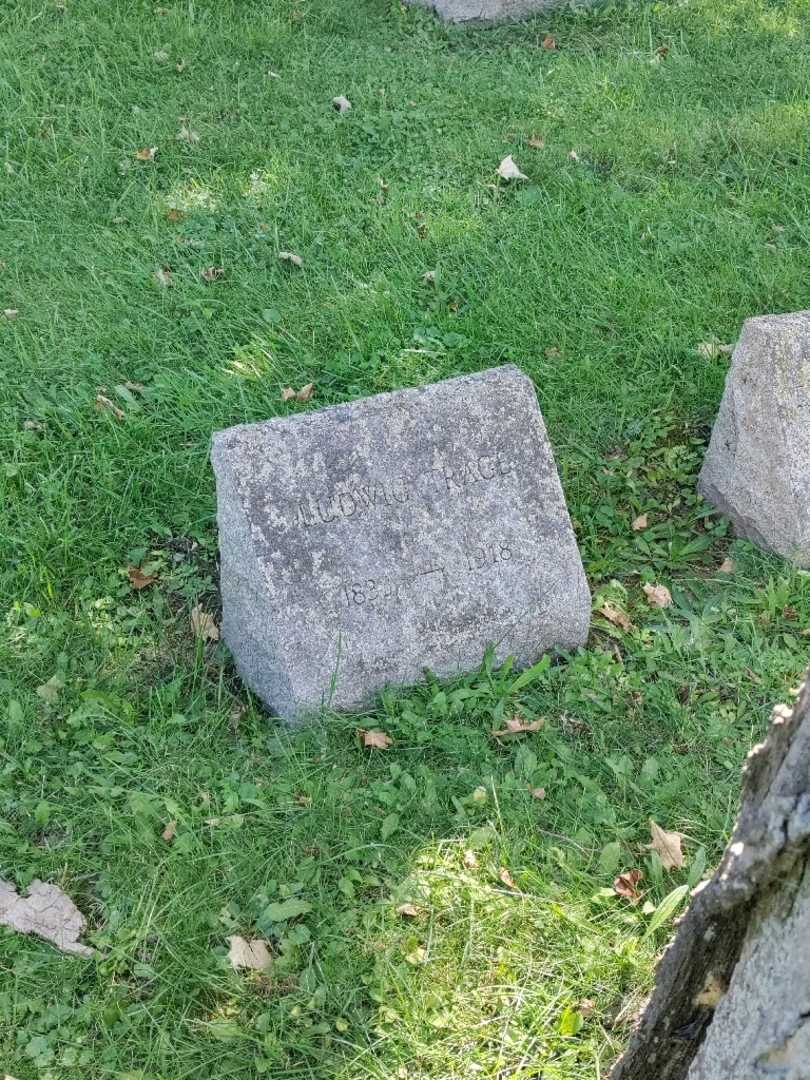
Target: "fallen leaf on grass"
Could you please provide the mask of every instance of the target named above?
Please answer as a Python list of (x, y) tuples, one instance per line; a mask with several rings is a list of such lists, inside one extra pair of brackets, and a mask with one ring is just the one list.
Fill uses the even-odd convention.
[(175, 137), (175, 141), (185, 142), (192, 145), (197, 143), (201, 140), (199, 134), (183, 124)]
[(536, 134), (532, 134), (528, 140), (528, 145), (533, 148), (540, 149), (545, 147), (545, 140), (540, 136)]
[(632, 531), (641, 531), (648, 527), (648, 515), (644, 513), (635, 518), (632, 523)]
[(333, 98), (332, 101), (333, 108), (341, 114), (351, 110), (352, 106), (350, 101), (344, 95), (340, 95)]
[(735, 565), (732, 559), (727, 557), (722, 562), (718, 568), (718, 573), (729, 574), (734, 573)]
[(498, 176), (507, 181), (514, 180), (526, 180), (529, 178), (518, 168), (511, 155), (507, 155), (500, 163), (496, 171)]
[(167, 842), (171, 842), (175, 836), (177, 823), (175, 819), (168, 822), (161, 835), (163, 840)]
[(359, 729), (359, 733), (364, 747), (384, 750), (389, 748), (394, 741), (384, 732), (376, 729), (368, 730)]
[(675, 832), (670, 832), (663, 829), (651, 818), (650, 827), (652, 842), (650, 847), (656, 851), (665, 870), (679, 869), (683, 867), (685, 862), (681, 848), (682, 834)]
[(154, 161), (157, 150), (157, 147), (146, 147), (138, 149), (133, 156), (138, 160), (143, 161)]
[(295, 253), (288, 251), (279, 251), (278, 256), (281, 261), (288, 262), (298, 268), (303, 267), (303, 261), (302, 257)]
[(224, 268), (220, 266), (210, 266), (205, 268), (201, 272), (201, 277), (204, 282), (211, 283), (220, 279), (224, 276)]
[(183, 219), (185, 215), (184, 215), (183, 211), (173, 207), (167, 210), (166, 215), (167, 220), (171, 222), (177, 222)]
[(430, 271), (426, 271), (422, 276), (423, 281), (429, 284), (435, 284), (436, 280), (436, 271), (432, 270)]
[(467, 869), (476, 869), (478, 866), (478, 859), (476, 854), (471, 848), (464, 851), (463, 864)]
[(519, 891), (517, 886), (507, 868), (502, 866), (499, 869), (498, 875), (500, 880), (508, 889), (512, 890)]
[(190, 618), (192, 630), (195, 636), (201, 638), (205, 641), (217, 642), (220, 636), (219, 630), (212, 616), (208, 613), (198, 604), (191, 611)]
[(8, 308), (3, 310), (3, 314), (5, 318), (9, 320), (13, 320), (17, 318), (19, 313), (17, 309), (12, 308)]
[(283, 402), (294, 400), (304, 403), (308, 402), (313, 396), (315, 387), (313, 383), (308, 383), (297, 391), (290, 387), (283, 388), (281, 392), (281, 397)]
[(531, 790), (531, 794), (534, 799), (541, 800), (545, 799), (546, 793), (545, 788), (541, 787), (537, 787), (532, 789)]
[(56, 673), (46, 682), (36, 688), (36, 695), (49, 704), (55, 704), (58, 700), (59, 696), (65, 685), (64, 680), (60, 674)]
[(672, 604), (672, 597), (668, 588), (663, 585), (655, 585), (648, 583), (643, 586), (643, 590), (647, 598), (649, 604), (654, 607), (665, 608)]
[(556, 50), (556, 41), (554, 35), (549, 34), (544, 37), (542, 44), (542, 47), (547, 50)]
[(161, 288), (167, 288), (172, 285), (172, 275), (170, 266), (166, 265), (156, 270), (153, 275), (156, 282)]
[(568, 158), (574, 162), (579, 162), (579, 156), (575, 149), (571, 149), (568, 153)]
[(228, 937), (229, 947), (228, 958), (234, 970), (245, 969), (267, 972), (272, 965), (272, 957), (265, 942), (260, 939), (253, 939), (249, 940), (237, 935)]
[(706, 359), (715, 359), (722, 355), (727, 355), (732, 353), (734, 348), (733, 344), (724, 344), (713, 341), (699, 343), (696, 350), (699, 355)]
[(531, 722), (526, 721), (521, 717), (516, 715), (506, 719), (504, 728), (499, 730), (492, 730), (491, 735), (496, 738), (501, 737), (524, 733), (536, 732), (544, 725), (544, 718), (539, 718)]
[(23, 430), (41, 432), (45, 430), (45, 425), (40, 421), (32, 419), (26, 419), (22, 424)]
[(78, 938), (86, 926), (86, 920), (70, 898), (58, 887), (35, 879), (31, 883), (25, 896), (19, 895), (14, 886), (0, 879), (0, 924), (22, 933), (32, 933), (52, 942), (61, 951), (87, 957), (94, 955), (93, 949), (80, 943)]
[(594, 1000), (588, 998), (584, 998), (577, 1004), (577, 1011), (582, 1015), (583, 1019), (589, 1018), (596, 1006), (596, 1004)]
[(613, 624), (628, 632), (633, 629), (633, 624), (625, 612), (609, 601), (605, 601), (600, 607), (595, 609), (595, 614), (601, 615)]
[(617, 876), (613, 884), (614, 891), (619, 895), (636, 903), (640, 898), (640, 891), (638, 887), (639, 883), (643, 877), (643, 872), (638, 869), (631, 869)]
[(119, 407), (108, 397), (100, 393), (96, 397), (95, 402), (96, 408), (100, 411), (110, 411), (119, 421), (125, 418), (125, 412)]
[(133, 566), (129, 566), (127, 570), (127, 576), (132, 587), (137, 590), (141, 590), (153, 584), (157, 579), (157, 575), (147, 574), (139, 567)]
[(422, 909), (411, 903), (404, 903), (397, 908), (397, 914), (404, 917), (414, 918), (419, 917), (422, 913)]

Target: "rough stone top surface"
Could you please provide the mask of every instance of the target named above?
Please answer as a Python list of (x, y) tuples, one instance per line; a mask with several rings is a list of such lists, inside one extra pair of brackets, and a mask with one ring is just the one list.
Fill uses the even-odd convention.
[(707, 500), (730, 517), (738, 534), (803, 566), (810, 566), (810, 310), (791, 313), (760, 316), (746, 320), (727, 376), (724, 393), (699, 480), (699, 489)]
[(386, 684), (407, 684), (420, 680), (426, 667), (442, 677), (477, 667), (491, 642), (500, 661), (511, 653), (524, 666), (552, 645), (576, 646), (587, 637), (591, 599), (532, 382), (511, 365), (480, 373), (220, 432), (214, 436), (212, 457), (217, 479), (224, 637), (246, 682), (273, 709), (292, 721), (326, 703), (337, 709), (363, 706)]

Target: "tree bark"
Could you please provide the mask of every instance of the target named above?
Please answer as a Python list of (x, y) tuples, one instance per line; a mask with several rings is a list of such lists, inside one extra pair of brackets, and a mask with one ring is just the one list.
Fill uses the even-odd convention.
[(693, 899), (659, 965), (655, 987), (627, 1049), (612, 1071), (611, 1080), (808, 1080), (810, 1076), (810, 686), (805, 681), (793, 708), (776, 706), (767, 739), (750, 752), (744, 771), (742, 801), (732, 838), (712, 879), (693, 891)]

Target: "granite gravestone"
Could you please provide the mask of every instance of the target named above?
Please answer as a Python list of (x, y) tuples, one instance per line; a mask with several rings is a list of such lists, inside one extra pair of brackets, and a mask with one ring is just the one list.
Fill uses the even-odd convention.
[(224, 636), (244, 681), (273, 710), (292, 722), (325, 704), (340, 710), (364, 705), (387, 684), (413, 684), (427, 668), (442, 677), (477, 668), (491, 642), (498, 662), (513, 654), (518, 666), (528, 665), (551, 646), (574, 647), (586, 641), (591, 598), (532, 382), (511, 365), (430, 385), (381, 395), (296, 416), (232, 428), (214, 435), (212, 457), (217, 483)]
[(804, 567), (810, 565), (810, 310), (784, 315), (771, 315), (747, 319), (734, 352), (721, 404), (697, 486), (703, 497), (731, 519), (737, 534)]

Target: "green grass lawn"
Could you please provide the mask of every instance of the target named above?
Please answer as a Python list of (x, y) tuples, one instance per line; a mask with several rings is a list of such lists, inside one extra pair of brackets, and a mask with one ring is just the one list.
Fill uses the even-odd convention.
[[(672, 922), (651, 909), (718, 859), (734, 816), (741, 760), (808, 661), (809, 578), (739, 542), (695, 495), (695, 481), (729, 358), (702, 343), (733, 343), (745, 316), (810, 306), (809, 0), (693, 0), (600, 7), (487, 31), (459, 30), (386, 0), (167, 0), (163, 9), (143, 0), (0, 0), (0, 487), (3, 509), (0, 543), (0, 876), (23, 888), (36, 877), (61, 885), (87, 916), (96, 959), (67, 958), (42, 941), (0, 930), (0, 1070), (20, 1079), (217, 1080), (255, 1076), (393, 1080), (568, 1080), (605, 1077), (626, 1036)], [(509, 362), (534, 378), (598, 608), (608, 599), (633, 621), (626, 631), (596, 613), (589, 645), (522, 684), (507, 670), (387, 697), (367, 716), (332, 717), (297, 735), (279, 730), (240, 686), (223, 646), (194, 641), (189, 613), (197, 603), (216, 615), (216, 540), (209, 435), (220, 428)], [(276, 957), (268, 978), (229, 968), (228, 936), (264, 938)], [(666, 873), (648, 849), (650, 819), (685, 834), (686, 868)], [(538, 732), (498, 742), (489, 733), (512, 709), (546, 722)], [(634, 905), (611, 892), (617, 871), (642, 868), (644, 900)], [(362, 749), (356, 728), (383, 729), (394, 742), (387, 751)], [(663, 611), (646, 603), (644, 582), (666, 584), (675, 602)], [(497, 183), (495, 167), (510, 152), (529, 181)], [(281, 388), (316, 383), (310, 404), (282, 403)], [(136, 564), (158, 580), (136, 592), (126, 574)], [(344, 93), (354, 108), (339, 116), (330, 100)], [(278, 259), (280, 249), (301, 255), (301, 269)]]

